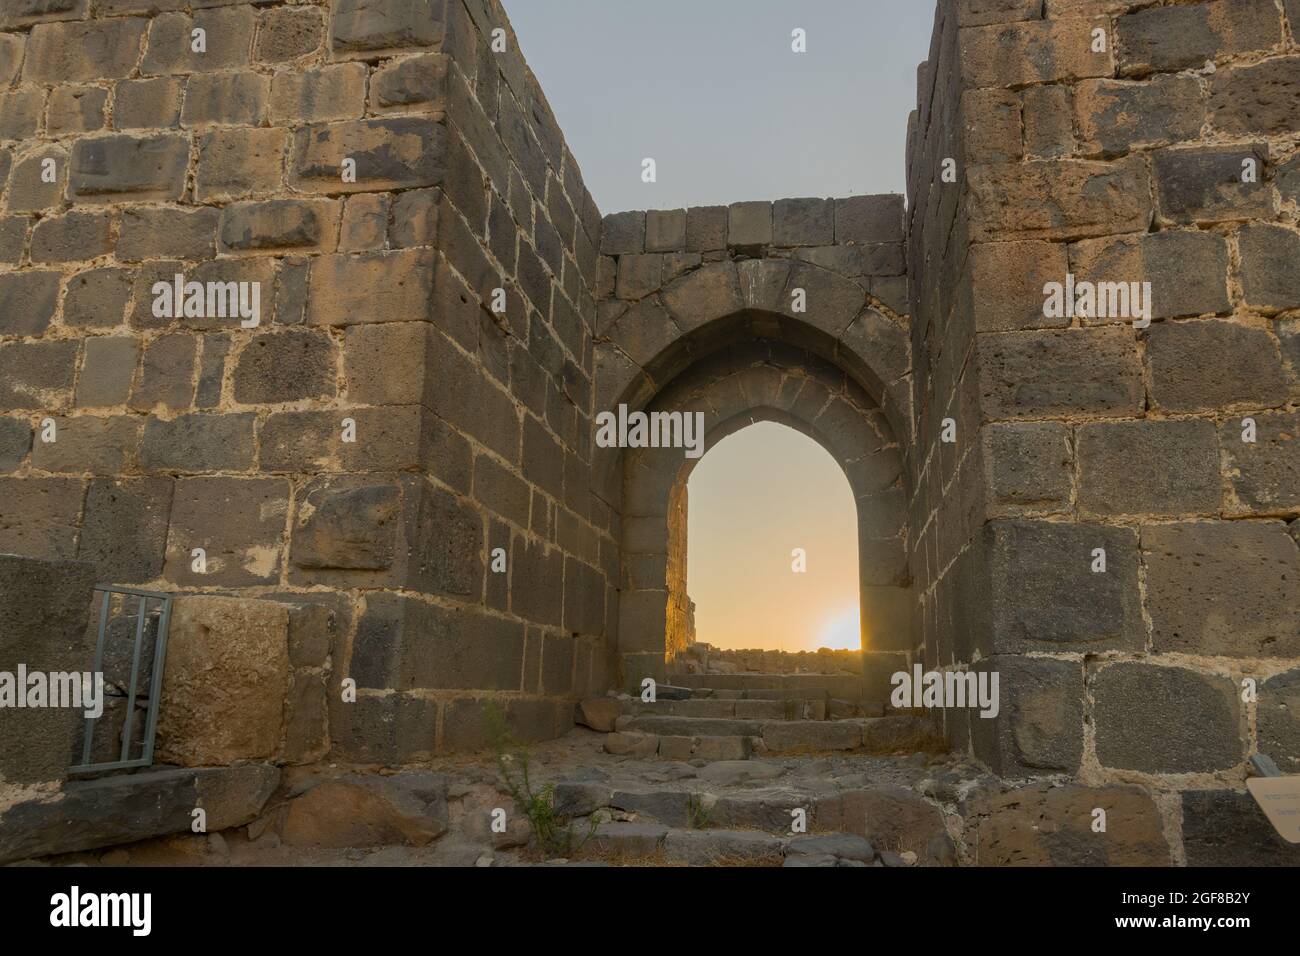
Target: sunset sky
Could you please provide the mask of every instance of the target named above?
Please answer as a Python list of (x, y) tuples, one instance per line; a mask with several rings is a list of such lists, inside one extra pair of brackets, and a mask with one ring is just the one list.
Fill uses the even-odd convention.
[[(916, 68), (928, 55), (935, 6), (932, 0), (662, 0), (504, 0), (525, 56), (538, 77), (602, 213), (793, 197), (835, 197), (904, 191), (906, 122), (916, 102)], [(847, 480), (826, 452), (805, 436), (775, 424), (759, 424), (732, 435), (707, 452), (690, 477), (688, 591), (697, 603), (698, 639), (722, 646), (799, 649), (857, 645), (857, 563), (853, 505)], [(789, 569), (794, 546), (807, 549), (808, 571), (800, 576)], [(792, 54), (789, 39), (794, 28), (806, 30), (808, 52)], [(648, 156), (657, 162), (657, 183), (641, 182), (641, 161)]]

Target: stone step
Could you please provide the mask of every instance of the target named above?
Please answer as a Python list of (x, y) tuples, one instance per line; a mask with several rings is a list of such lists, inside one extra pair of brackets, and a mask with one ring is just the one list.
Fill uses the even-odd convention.
[(851, 751), (882, 755), (946, 751), (946, 744), (929, 719), (908, 715), (836, 720), (771, 720), (653, 715), (621, 715), (615, 722), (616, 732), (606, 737), (605, 750), (611, 754), (636, 757), (659, 757), (676, 760), (721, 760), (744, 759), (755, 753), (781, 755)]
[(792, 691), (851, 699), (863, 697), (864, 678), (857, 675), (833, 675), (701, 674), (672, 675), (670, 679), (674, 685), (692, 688), (698, 694), (699, 690)]
[(725, 719), (729, 718), (774, 720), (820, 720), (885, 715), (884, 705), (875, 702), (816, 699), (794, 699), (790, 700), (770, 699), (711, 699), (659, 700), (652, 703), (635, 700), (621, 700), (621, 714), (633, 716), (675, 716)]
[(611, 858), (623, 861), (680, 864), (695, 866), (725, 865), (812, 866), (885, 866), (868, 840), (848, 834), (831, 834), (784, 837), (753, 830), (689, 829), (652, 824), (615, 822), (600, 824), (579, 855)]

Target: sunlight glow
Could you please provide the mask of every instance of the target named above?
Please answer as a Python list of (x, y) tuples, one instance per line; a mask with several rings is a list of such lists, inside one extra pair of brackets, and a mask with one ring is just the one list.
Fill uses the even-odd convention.
[(819, 638), (819, 646), (833, 649), (856, 650), (861, 647), (860, 624), (860, 610), (856, 606), (830, 620), (823, 629)]

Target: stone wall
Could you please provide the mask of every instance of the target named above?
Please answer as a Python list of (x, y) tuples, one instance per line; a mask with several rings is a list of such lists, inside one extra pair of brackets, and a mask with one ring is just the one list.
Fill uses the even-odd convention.
[[(613, 556), (609, 511), (588, 495), (593, 302), (600, 217), (498, 3), (455, 0), (313, 0), (299, 3), (15, 0), (0, 10), (0, 500), (0, 551), (91, 562), (100, 582), (324, 602), (339, 616), (333, 676), (357, 681), (356, 704), (331, 688), (333, 750), (339, 759), (398, 763), (428, 752), (482, 746), (482, 698), (499, 697), (519, 731), (546, 738), (567, 728), (572, 698), (604, 685), (605, 580)], [(186, 281), (257, 284), (259, 323), (208, 314), (157, 315), (155, 284)], [(504, 549), (505, 571), (490, 570), (494, 549)], [(504, 290), (505, 311), (492, 311), (495, 289)], [(505, 48), (488, 47), (499, 28)]]
[[(1294, 689), (1300, 681), (1300, 441), (1300, 312), (1300, 231), (1297, 227), (1300, 60), (1300, 5), (1263, 0), (1165, 4), (1111, 0), (965, 0), (940, 6), (931, 58), (921, 71), (909, 146), (910, 238), (919, 474), (913, 506), (913, 566), (923, 589), (921, 638), (929, 664), (1000, 670), (1005, 703), (996, 722), (949, 714), (950, 737), (1007, 776), (1071, 773), (1090, 783), (1139, 782), (1154, 792), (1215, 790), (1161, 798), (1167, 827), (1196, 830), (1201, 809), (1250, 801), (1240, 791), (1250, 753), (1266, 752), (1290, 773), (1300, 768)], [(1136, 329), (1131, 318), (1048, 317), (1043, 286), (1069, 274), (1084, 282), (1151, 282), (1152, 323)], [(941, 441), (944, 418), (955, 424), (955, 443)], [(946, 158), (957, 177), (942, 181)]]

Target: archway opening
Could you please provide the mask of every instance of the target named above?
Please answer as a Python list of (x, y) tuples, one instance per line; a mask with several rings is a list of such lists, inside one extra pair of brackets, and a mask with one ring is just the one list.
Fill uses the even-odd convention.
[(774, 666), (788, 671), (838, 669), (861, 650), (857, 517), (854, 495), (843, 470), (822, 445), (792, 427), (761, 420), (723, 438), (703, 456), (684, 479), (685, 549), (679, 560), (687, 602), (687, 639), (697, 650), (687, 658), (727, 662), (744, 671)]

